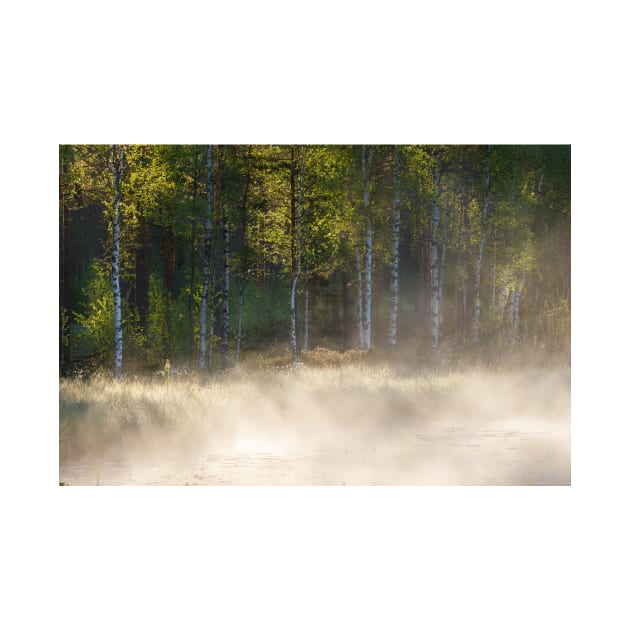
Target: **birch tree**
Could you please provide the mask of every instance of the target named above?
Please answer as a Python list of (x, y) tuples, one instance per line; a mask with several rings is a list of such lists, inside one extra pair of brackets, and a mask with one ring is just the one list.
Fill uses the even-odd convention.
[(309, 263), (308, 252), (306, 252), (305, 259), (305, 267), (304, 290), (304, 322), (303, 345), (303, 351), (308, 351), (309, 345), (309, 274)]
[(360, 349), (365, 349), (366, 345), (365, 337), (364, 316), (364, 274), (362, 268), (362, 259), (360, 245), (357, 241), (355, 244), (355, 257), (357, 277), (357, 298), (359, 345)]
[(249, 278), (240, 277), (238, 283), (238, 290), (239, 296), (237, 320), (237, 335), (236, 344), (235, 361), (238, 365), (240, 361), (241, 344), (242, 334), (242, 316), (243, 310), (244, 292)]
[(229, 345), (230, 305), (230, 228), (228, 220), (226, 204), (224, 202), (222, 227), (223, 233), (223, 278), (222, 305), (222, 325), (221, 346), (222, 366), (225, 370), (229, 365)]
[(391, 302), (390, 313), (389, 336), (388, 341), (390, 348), (395, 348), (397, 341), (397, 325), (398, 309), (399, 287), (399, 252), (400, 230), (400, 186), (401, 182), (400, 163), (400, 148), (395, 146), (394, 153), (394, 177), (392, 239), (391, 291)]
[(206, 363), (206, 324), (208, 301), (208, 295), (211, 259), (212, 251), (212, 228), (214, 197), (213, 151), (212, 145), (208, 145), (207, 152), (207, 176), (206, 199), (207, 204), (204, 239), (204, 251), (202, 275), (202, 289), (200, 313), (200, 338), (199, 361), (199, 370), (205, 369)]
[(442, 242), (440, 256), (439, 277), (438, 298), (439, 328), (438, 333), (440, 341), (443, 337), (444, 317), (444, 282), (446, 255), (448, 240), (448, 228), (449, 214), (448, 205), (445, 205), (442, 224)]
[(114, 360), (114, 376), (116, 380), (121, 380), (122, 376), (123, 344), (122, 315), (120, 284), (120, 245), (121, 223), (120, 209), (121, 193), (121, 185), (124, 168), (124, 146), (112, 145), (110, 160), (109, 164), (112, 175), (114, 194), (112, 225), (113, 236), (112, 257), (112, 269), (111, 278), (114, 302), (114, 343), (115, 347)]
[(297, 339), (296, 302), (296, 295), (297, 285), (301, 269), (301, 223), (303, 190), (304, 161), (304, 147), (301, 148), (301, 164), (299, 181), (297, 211), (297, 227), (296, 250), (296, 264), (295, 271), (292, 278), (290, 304), (291, 326), (290, 334), (291, 340), (292, 360), (294, 367), (298, 362)]
[(440, 171), (439, 154), (436, 153), (433, 171), (433, 190), (432, 207), (431, 230), (431, 252), (430, 259), (431, 281), (431, 307), (432, 329), (432, 347), (434, 352), (437, 351), (439, 342), (439, 274), (438, 251), (438, 235), (440, 210), (439, 205), (440, 183)]
[(476, 264), (475, 281), (474, 289), (475, 293), (474, 298), (474, 310), (472, 328), (472, 341), (473, 345), (478, 345), (478, 339), (481, 310), (481, 298), (480, 294), (481, 280), (481, 273), (485, 243), (487, 232), (487, 218), (489, 201), (490, 181), (490, 146), (488, 144), (485, 167), (485, 181), (483, 202), (481, 214), (481, 231)]
[(515, 345), (517, 339), (519, 323), (519, 312), (521, 296), (525, 280), (525, 273), (523, 270), (519, 277), (519, 279), (513, 294), (514, 294), (511, 317), (512, 317), (511, 326), (510, 341), (512, 345)]
[(372, 337), (371, 333), (372, 323), (371, 319), (372, 309), (372, 279), (373, 245), (372, 220), (370, 209), (370, 172), (373, 153), (373, 147), (366, 148), (365, 144), (362, 148), (363, 203), (363, 207), (365, 218), (366, 231), (365, 250), (365, 260), (364, 293), (365, 305), (363, 310), (364, 322), (364, 345), (366, 350), (371, 350), (372, 346)]

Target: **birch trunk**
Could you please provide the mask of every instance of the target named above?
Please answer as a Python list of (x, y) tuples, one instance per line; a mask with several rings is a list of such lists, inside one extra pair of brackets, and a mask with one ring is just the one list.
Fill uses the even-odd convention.
[(502, 275), (503, 283), (499, 298), (499, 303), (497, 313), (497, 317), (499, 321), (503, 320), (504, 315), (505, 311), (505, 307), (507, 302), (508, 295), (507, 272), (504, 270)]
[(202, 291), (200, 311), (200, 338), (199, 361), (199, 370), (205, 369), (206, 363), (206, 325), (208, 298), (208, 290), (210, 270), (212, 237), (212, 225), (214, 194), (214, 184), (212, 156), (212, 146), (208, 144), (207, 157), (207, 186), (206, 190), (207, 206), (207, 211), (205, 225), (204, 250), (204, 255), (202, 275)]
[(399, 251), (400, 229), (400, 152), (397, 146), (394, 151), (394, 187), (393, 210), (392, 243), (391, 293), (391, 304), (389, 334), (389, 344), (390, 348), (395, 348), (397, 341), (397, 324), (399, 293)]
[(369, 185), (370, 169), (372, 157), (372, 148), (367, 149), (363, 145), (362, 158), (362, 169), (364, 184), (363, 202), (366, 221), (366, 237), (365, 282), (365, 289), (364, 294), (365, 298), (364, 319), (365, 323), (364, 332), (364, 339), (365, 349), (370, 351), (372, 346), (371, 339), (371, 313), (372, 291), (372, 266), (373, 244), (372, 225), (369, 205), (370, 205)]
[(477, 258), (475, 281), (475, 303), (472, 330), (472, 344), (477, 346), (481, 311), (480, 292), (481, 271), (483, 259), (483, 255), (487, 229), (487, 217), (489, 201), (490, 173), (490, 146), (488, 146), (486, 162), (486, 169), (484, 193), (481, 222), (481, 233)]
[(221, 345), (222, 365), (223, 369), (229, 368), (229, 346), (230, 306), (230, 233), (227, 215), (227, 208), (224, 207), (223, 228), (223, 281), (222, 304), (222, 330)]
[(211, 367), (212, 365), (215, 337), (216, 311), (217, 297), (215, 288), (217, 284), (216, 273), (216, 269), (213, 264), (212, 272), (212, 276), (209, 282), (208, 296), (209, 324), (207, 340), (208, 340), (207, 349), (207, 366)]
[(60, 322), (61, 326), (60, 335), (60, 374), (67, 374), (71, 368), (70, 341), (70, 323), (71, 319), (70, 296), (71, 275), (70, 270), (70, 242), (70, 222), (71, 216), (66, 201), (65, 195), (67, 171), (65, 164), (65, 150), (60, 146), (60, 175), (59, 186), (61, 217), (60, 254), (62, 287), (60, 292), (61, 302)]
[(308, 351), (309, 337), (309, 286), (308, 282), (309, 276), (309, 271), (308, 256), (306, 256), (305, 265), (305, 275), (304, 290), (305, 294), (304, 299), (304, 328), (303, 351)]
[(115, 195), (113, 209), (113, 225), (112, 278), (111, 276), (114, 304), (114, 343), (115, 347), (114, 368), (114, 376), (116, 380), (121, 380), (122, 376), (123, 341), (121, 300), (120, 283), (120, 244), (121, 222), (120, 214), (121, 184), (124, 166), (124, 147), (120, 146), (117, 153), (116, 145), (112, 145), (110, 167), (113, 177), (113, 185)]
[(242, 337), (242, 317), (244, 294), (244, 290), (247, 282), (239, 282), (239, 302), (238, 306), (237, 327), (237, 334), (236, 347), (235, 362), (238, 364), (240, 361), (241, 339)]
[(522, 290), (524, 285), (525, 275), (523, 271), (520, 277), (518, 285), (514, 293), (514, 299), (512, 321), (511, 342), (513, 346), (516, 342), (518, 333), (519, 321), (519, 311), (520, 301)]
[(443, 219), (442, 242), (439, 276), (438, 302), (439, 324), (439, 331), (438, 329), (439, 340), (443, 339), (443, 324), (444, 320), (443, 311), (444, 279), (446, 254), (447, 249), (448, 227), (449, 214), (447, 208), (445, 208)]
[(433, 183), (434, 187), (432, 205), (431, 236), (430, 270), (431, 278), (431, 304), (432, 326), (432, 349), (437, 352), (439, 341), (439, 278), (438, 253), (439, 202), (439, 159), (436, 155), (436, 162), (433, 171)]
[(363, 307), (364, 303), (363, 286), (363, 276), (361, 264), (361, 255), (359, 245), (356, 245), (357, 285), (358, 319), (359, 341), (360, 349), (365, 349), (364, 322)]
[(191, 225), (190, 254), (190, 280), (188, 302), (189, 333), (191, 358), (191, 368), (194, 368), (195, 347), (194, 324), (194, 298), (195, 276), (195, 252), (196, 222), (192, 218)]
[(496, 257), (497, 259), (496, 250), (496, 240), (495, 242), (494, 249), (493, 264), (492, 269), (491, 306), (492, 317), (496, 318), (496, 312), (497, 314), (496, 305)]
[(304, 149), (302, 146), (301, 155), (301, 163), (296, 221), (297, 225), (296, 254), (296, 263), (295, 272), (292, 279), (290, 308), (291, 314), (291, 338), (292, 360), (294, 367), (298, 362), (297, 339), (296, 302), (296, 295), (297, 285), (301, 269), (301, 217), (303, 189), (304, 155)]
[[(510, 291), (508, 307), (508, 323), (510, 327), (510, 334), (513, 327), (514, 316), (515, 308), (515, 298), (516, 292), (514, 289)], [(508, 337), (510, 340), (511, 342), (511, 337)]]
[(462, 283), (462, 339), (465, 344), (467, 335), (467, 322), (468, 290), (468, 279), (464, 276)]
[(372, 258), (373, 240), (371, 218), (368, 216), (366, 230), (366, 260), (365, 283), (365, 306), (364, 310), (365, 330), (364, 335), (365, 349), (370, 351), (372, 347), (371, 332), (371, 326), (372, 282)]

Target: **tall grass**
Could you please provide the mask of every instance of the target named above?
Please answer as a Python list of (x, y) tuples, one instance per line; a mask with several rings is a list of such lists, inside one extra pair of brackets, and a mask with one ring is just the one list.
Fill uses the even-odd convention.
[(568, 369), (534, 369), (499, 372), (487, 368), (413, 371), (382, 363), (348, 362), (342, 367), (303, 365), (297, 368), (239, 369), (205, 378), (192, 374), (166, 380), (162, 378), (132, 378), (119, 383), (102, 376), (90, 380), (64, 379), (60, 381), (60, 460), (62, 464), (111, 452), (140, 453), (164, 450), (205, 448), (232, 449), (255, 436), (265, 436), (269, 448), (279, 448), (288, 441), (308, 448), (309, 443), (385, 439), (409, 427), (440, 426), (463, 422), (472, 428), (477, 424), (525, 417), (542, 422), (567, 425), (569, 414), (570, 373)]

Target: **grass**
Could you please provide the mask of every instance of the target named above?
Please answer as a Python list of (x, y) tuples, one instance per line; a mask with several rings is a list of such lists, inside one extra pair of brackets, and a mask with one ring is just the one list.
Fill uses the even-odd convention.
[(209, 436), (217, 446), (230, 448), (236, 439), (259, 434), (285, 436), (289, 433), (307, 441), (313, 437), (351, 430), (366, 434), (381, 431), (392, 432), (411, 423), (446, 423), (464, 418), (471, 423), (520, 415), (550, 419), (568, 417), (570, 372), (568, 368), (497, 371), (489, 368), (421, 370), (362, 360), (357, 356), (331, 357), (320, 351), (312, 351), (306, 363), (295, 368), (237, 369), (203, 378), (193, 373), (171, 378), (168, 382), (159, 378), (129, 378), (119, 383), (102, 376), (90, 380), (66, 379), (60, 380), (60, 464), (126, 448), (161, 449), (164, 444), (186, 448)]

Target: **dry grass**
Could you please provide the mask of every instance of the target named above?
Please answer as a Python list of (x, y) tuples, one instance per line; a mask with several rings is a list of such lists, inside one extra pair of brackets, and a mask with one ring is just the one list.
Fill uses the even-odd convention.
[[(204, 455), (264, 456), (277, 458), (277, 478), (261, 463), (256, 474), (240, 474), (237, 464), (231, 477), (178, 476), (179, 482), (202, 481), (206, 483), (527, 483), (527, 467), (541, 461), (557, 483), (570, 483), (569, 408), (570, 370), (530, 370), (500, 373), (483, 370), (402, 372), (386, 365), (369, 365), (343, 357), (329, 356), (318, 350), (312, 351), (310, 364), (294, 369), (236, 370), (203, 381), (194, 375), (169, 382), (147, 379), (117, 383), (100, 377), (87, 382), (65, 380), (60, 383), (60, 480), (72, 482), (72, 467), (84, 465), (103, 469), (115, 459), (123, 469), (156, 466), (163, 460), (187, 462)], [(501, 447), (516, 449), (521, 456), (503, 478), (489, 463)], [(484, 438), (493, 449), (475, 449), (474, 441)], [(529, 442), (514, 442), (510, 437), (527, 434)], [(318, 361), (330, 367), (312, 367)], [(331, 366), (338, 360), (344, 367)], [(455, 461), (460, 454), (465, 464)]]

